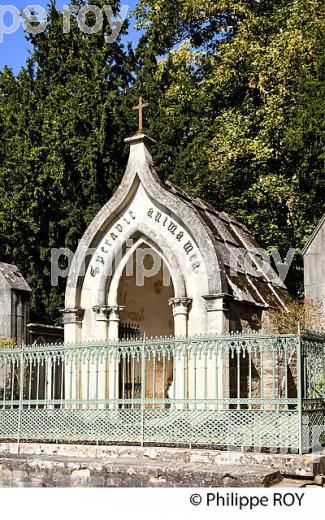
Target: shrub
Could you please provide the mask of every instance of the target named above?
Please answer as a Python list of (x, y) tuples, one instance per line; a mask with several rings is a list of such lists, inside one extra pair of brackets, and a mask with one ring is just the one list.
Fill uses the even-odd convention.
[(5, 338), (1, 336), (0, 337), (0, 350), (3, 349), (13, 348), (14, 344), (14, 342), (13, 340), (9, 338)]
[(312, 300), (306, 299), (302, 301), (293, 300), (286, 304), (286, 309), (269, 310), (263, 321), (262, 325), (268, 332), (284, 334), (287, 333), (296, 333), (298, 329), (298, 325), (299, 323), (302, 330), (312, 330), (321, 332), (325, 332), (325, 328), (324, 309), (321, 304), (316, 303)]

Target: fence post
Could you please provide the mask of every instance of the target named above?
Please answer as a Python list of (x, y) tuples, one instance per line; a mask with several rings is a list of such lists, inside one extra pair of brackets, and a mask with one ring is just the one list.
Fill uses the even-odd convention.
[(144, 332), (142, 344), (141, 365), (141, 445), (143, 448), (144, 444), (144, 424), (145, 406), (145, 402), (146, 382), (146, 369), (145, 365), (146, 363), (145, 346), (145, 342), (146, 336)]
[(300, 324), (298, 321), (297, 332), (297, 390), (297, 401), (298, 401), (297, 405), (299, 426), (299, 454), (303, 454), (303, 434), (302, 430), (303, 426), (302, 421), (303, 420), (302, 413), (302, 359), (301, 336), (301, 331)]
[(20, 359), (20, 366), (19, 387), (19, 402), (18, 423), (17, 439), (18, 447), (18, 454), (19, 452), (20, 437), (21, 429), (21, 423), (23, 395), (24, 377), (24, 356), (23, 352), (21, 352)]

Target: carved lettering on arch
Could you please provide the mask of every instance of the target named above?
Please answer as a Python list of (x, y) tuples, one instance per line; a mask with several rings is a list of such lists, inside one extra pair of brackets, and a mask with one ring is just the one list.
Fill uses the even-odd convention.
[[(167, 228), (168, 232), (175, 237), (178, 242), (181, 243), (186, 254), (189, 255), (195, 250), (195, 245), (183, 228), (168, 216), (167, 215), (163, 215), (161, 211), (151, 206), (147, 212), (147, 217), (152, 220), (155, 224), (159, 224), (163, 227)], [(200, 267), (200, 263), (198, 259), (198, 255), (194, 252), (189, 258), (193, 272), (197, 272)]]
[[(145, 212), (145, 216), (156, 226), (163, 228), (175, 242), (175, 247), (181, 247), (188, 258), (189, 263), (193, 272), (197, 273), (200, 267), (199, 253), (196, 245), (186, 230), (178, 223), (167, 214), (155, 207), (149, 207)], [(100, 267), (105, 265), (111, 252), (112, 248), (116, 242), (133, 222), (137, 220), (136, 212), (130, 209), (120, 216), (120, 217), (108, 231), (103, 242), (90, 266), (90, 276), (94, 278), (101, 273)]]
[[(130, 222), (136, 220), (136, 215), (131, 209), (121, 217), (107, 233), (107, 237), (104, 243), (106, 247), (102, 246), (100, 249), (100, 255), (95, 256), (95, 263), (105, 265), (105, 261), (110, 253), (110, 249), (116, 241), (121, 235), (128, 226), (132, 223)], [(91, 265), (90, 268), (90, 274), (92, 278), (96, 277), (100, 273), (100, 269)]]

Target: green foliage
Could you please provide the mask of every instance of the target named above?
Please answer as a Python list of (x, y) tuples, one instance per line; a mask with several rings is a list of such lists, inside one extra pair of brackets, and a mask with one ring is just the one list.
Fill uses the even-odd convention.
[(324, 309), (323, 304), (316, 303), (306, 298), (304, 301), (295, 301), (293, 300), (286, 303), (286, 309), (282, 308), (270, 310), (266, 315), (262, 324), (262, 328), (273, 334), (293, 334), (297, 333), (299, 323), (301, 330), (306, 330), (317, 331), (321, 333), (325, 333), (325, 326), (323, 318)]
[(0, 156), (0, 229), (1, 259), (17, 264), (33, 289), (32, 311), (34, 319), (51, 321), (59, 317), (59, 309), (65, 305), (63, 298), (66, 280), (61, 279), (59, 287), (51, 287), (50, 280), (51, 248), (67, 247), (74, 251), (88, 224), (117, 187), (127, 158), (123, 139), (129, 131), (124, 113), (126, 109), (123, 91), (128, 86), (130, 77), (127, 54), (121, 43), (105, 44), (104, 32), (84, 37), (74, 22), (70, 34), (62, 33), (62, 16), (51, 3), (50, 23), (44, 33), (31, 37), (33, 52), (25, 68), (15, 78), (8, 68), (0, 76), (0, 119), (1, 133)]
[[(178, 184), (192, 195), (205, 198), (219, 209), (229, 212), (247, 225), (258, 241), (270, 251), (278, 247), (283, 257), (291, 246), (299, 253), (324, 210), (324, 156), (322, 139), (324, 115), (323, 3), (319, 0), (173, 0), (141, 0), (135, 13), (144, 33), (135, 52), (120, 42), (105, 44), (104, 30), (94, 35), (82, 35), (73, 20), (70, 34), (62, 33), (62, 16), (51, 3), (50, 22), (45, 32), (31, 38), (33, 50), (26, 67), (15, 77), (8, 68), (0, 74), (0, 259), (17, 264), (33, 289), (33, 319), (53, 321), (58, 318), (63, 299), (65, 279), (55, 289), (50, 284), (50, 250), (54, 247), (67, 247), (73, 250), (92, 218), (113, 193), (122, 177), (127, 157), (123, 139), (135, 130), (134, 115), (130, 108), (140, 92), (151, 102), (146, 119), (149, 134), (159, 142), (153, 153), (159, 175)], [(287, 281), (293, 294), (301, 293), (301, 260), (298, 256)], [(119, 2), (110, 3), (115, 11)], [(102, 6), (104, 0), (91, 2)]]
[[(324, 103), (323, 3), (319, 0), (263, 0), (259, 2), (216, 0), (180, 0), (172, 2), (148, 0), (139, 3), (138, 14), (139, 22), (146, 29), (138, 51), (142, 68), (139, 74), (139, 81), (149, 98), (156, 101), (151, 113), (150, 132), (160, 142), (155, 157), (163, 176), (179, 184), (191, 193), (207, 199), (221, 210), (229, 212), (246, 224), (260, 243), (270, 251), (278, 248), (283, 257), (291, 246), (299, 253), (287, 281), (294, 295), (301, 290), (301, 249), (324, 211), (325, 194), (323, 137)], [(166, 58), (159, 60), (159, 54), (166, 54)]]
[(325, 394), (325, 377), (323, 377), (318, 380), (315, 387), (312, 392), (310, 397), (313, 398), (323, 398)]

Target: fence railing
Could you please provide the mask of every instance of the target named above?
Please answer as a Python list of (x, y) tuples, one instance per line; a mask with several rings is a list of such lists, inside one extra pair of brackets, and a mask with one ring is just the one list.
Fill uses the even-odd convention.
[(324, 441), (325, 395), (324, 391), (325, 363), (325, 336), (315, 333), (273, 336), (262, 333), (214, 335), (185, 338), (141, 338), (137, 340), (76, 345), (38, 345), (0, 350), (0, 440), (31, 441), (127, 443), (185, 445), (284, 450), (305, 452)]

